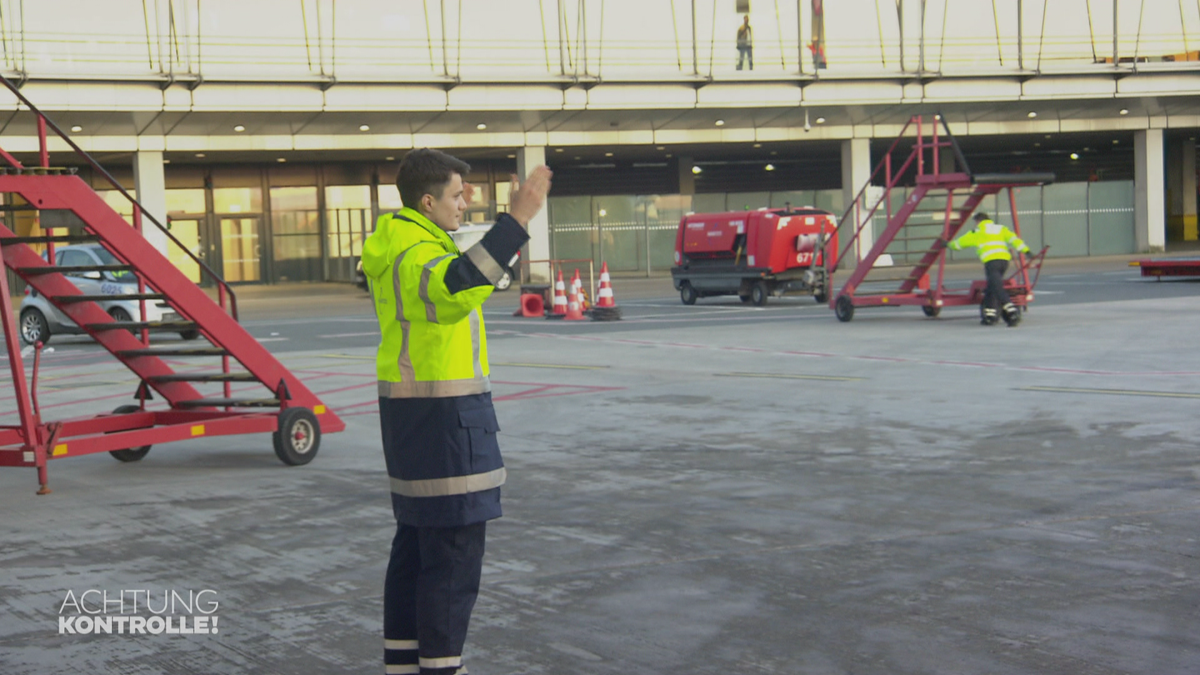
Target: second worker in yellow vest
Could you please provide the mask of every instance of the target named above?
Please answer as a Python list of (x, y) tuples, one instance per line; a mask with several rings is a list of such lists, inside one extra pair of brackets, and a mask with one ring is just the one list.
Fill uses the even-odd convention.
[(975, 247), (981, 261), (984, 265), (987, 284), (984, 295), (982, 325), (994, 325), (1001, 316), (1009, 327), (1017, 326), (1021, 319), (1020, 309), (1012, 303), (1003, 285), (1005, 272), (1012, 258), (1010, 247), (1022, 253), (1029, 253), (1029, 247), (1010, 229), (991, 220), (986, 213), (979, 212), (973, 217), (977, 228), (948, 243), (948, 249), (959, 250), (968, 247)]

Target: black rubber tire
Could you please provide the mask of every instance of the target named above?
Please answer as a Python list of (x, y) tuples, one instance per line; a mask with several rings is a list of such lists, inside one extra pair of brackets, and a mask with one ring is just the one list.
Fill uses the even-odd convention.
[(922, 306), (922, 310), (925, 316), (931, 318), (935, 318), (939, 316), (942, 307), (934, 307), (926, 305), (927, 306)]
[(699, 295), (696, 290), (692, 287), (690, 283), (685, 281), (680, 285), (680, 295), (682, 303), (686, 305), (694, 305)]
[(849, 296), (843, 295), (838, 297), (835, 303), (835, 314), (838, 320), (842, 322), (848, 322), (852, 320), (854, 313), (854, 307), (853, 302)]
[(48, 323), (41, 311), (35, 308), (28, 308), (21, 312), (19, 333), (23, 342), (28, 345), (33, 345), (40, 341), (44, 345), (49, 342), (51, 335)]
[(495, 291), (502, 292), (508, 290), (512, 285), (516, 277), (514, 271), (510, 268), (504, 268), (505, 273), (494, 285)]
[(744, 303), (749, 303), (751, 300), (751, 296), (748, 294), (743, 294), (739, 293), (738, 296), (740, 301)]
[[(114, 321), (125, 322), (133, 322), (132, 318), (126, 310), (120, 307), (115, 307), (109, 311), (109, 315), (113, 318)], [(133, 329), (130, 329), (129, 333), (136, 335), (137, 331)]]
[[(122, 462), (134, 462), (139, 461), (144, 458), (151, 448), (151, 444), (134, 448), (110, 451), (110, 455)], [(128, 414), (142, 411), (140, 405), (124, 405), (114, 409), (113, 414)]]
[(278, 417), (278, 429), (273, 434), (273, 442), (276, 455), (285, 464), (291, 466), (306, 465), (314, 459), (319, 449), (321, 435), (319, 423), (315, 415), (306, 408), (298, 407), (282, 410)]
[(759, 307), (767, 305), (769, 293), (765, 282), (761, 281), (756, 281), (751, 285), (750, 292), (750, 299), (752, 304)]
[(189, 341), (198, 339), (200, 335), (200, 331), (196, 329), (192, 329), (190, 330), (186, 330), (179, 333), (180, 338), (186, 341)]

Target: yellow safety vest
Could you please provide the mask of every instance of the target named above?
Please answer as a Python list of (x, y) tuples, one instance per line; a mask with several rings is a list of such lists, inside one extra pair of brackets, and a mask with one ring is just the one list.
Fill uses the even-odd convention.
[(976, 229), (969, 232), (950, 242), (947, 246), (954, 250), (961, 250), (967, 247), (976, 247), (979, 258), (984, 263), (994, 260), (1012, 260), (1009, 245), (1024, 253), (1031, 251), (1027, 245), (1008, 228), (991, 220), (984, 220), (979, 223)]
[(453, 294), (446, 287), (445, 276), (451, 261), (462, 254), (450, 236), (417, 211), (405, 207), (396, 213), (382, 215), (363, 248), (363, 270), (368, 278), (381, 332), (381, 342), (376, 356), (380, 396), (391, 398), (437, 398), (478, 394), (490, 391), (489, 371), (484, 323), (480, 307), (494, 290), (490, 285), (472, 287)]

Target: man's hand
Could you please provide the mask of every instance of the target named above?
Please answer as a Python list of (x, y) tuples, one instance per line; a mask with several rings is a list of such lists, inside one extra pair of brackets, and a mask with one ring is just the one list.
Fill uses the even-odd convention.
[(508, 213), (523, 226), (527, 226), (529, 221), (541, 210), (550, 189), (552, 173), (548, 166), (542, 165), (535, 168), (522, 185), (516, 173), (512, 175), (511, 205)]

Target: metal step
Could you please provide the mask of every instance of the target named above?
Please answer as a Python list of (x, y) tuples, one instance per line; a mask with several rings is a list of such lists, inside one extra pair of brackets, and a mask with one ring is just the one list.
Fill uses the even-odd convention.
[(56, 273), (67, 274), (88, 272), (92, 271), (105, 272), (112, 272), (129, 271), (133, 270), (133, 266), (129, 265), (105, 265), (83, 266), (57, 266), (47, 265), (36, 267), (28, 267), (14, 268), (17, 273), (23, 275), (40, 275)]
[(108, 295), (104, 294), (94, 295), (81, 295), (53, 296), (52, 299), (58, 302), (67, 303), (90, 302), (99, 302), (119, 300), (166, 300), (166, 295), (158, 293), (135, 293), (131, 294), (118, 294)]
[(78, 172), (78, 167), (26, 167), (22, 168), (10, 167), (0, 167), (0, 175), (74, 175)]
[(234, 373), (180, 373), (168, 375), (154, 376), (147, 379), (156, 382), (178, 382), (182, 381), (197, 382), (251, 382), (258, 381), (255, 376), (247, 372), (236, 372)]
[(84, 243), (95, 243), (99, 241), (99, 237), (95, 235), (57, 235), (53, 236), (26, 236), (8, 237), (0, 238), (0, 245), (21, 244), (34, 244), (61, 243), (65, 244)]
[(144, 328), (154, 332), (179, 332), (198, 329), (198, 323), (191, 321), (152, 321), (148, 322), (126, 321), (110, 321), (112, 322), (87, 324), (86, 328), (91, 331), (122, 330), (140, 330)]
[(176, 402), (174, 406), (180, 408), (219, 407), (279, 407), (281, 404), (279, 399), (246, 399), (224, 398), (203, 398)]
[(119, 350), (115, 352), (118, 357), (162, 356), (224, 356), (230, 353), (221, 347), (196, 347), (194, 348), (146, 348), (127, 350)]

